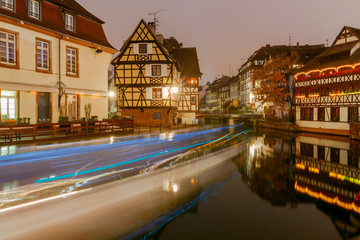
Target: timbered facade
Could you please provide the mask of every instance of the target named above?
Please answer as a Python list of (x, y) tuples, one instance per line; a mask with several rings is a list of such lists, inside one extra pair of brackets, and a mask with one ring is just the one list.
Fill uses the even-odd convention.
[(199, 81), (202, 74), (200, 70), (196, 48), (185, 48), (181, 47), (170, 50), (170, 54), (177, 60), (180, 65), (181, 69), (180, 79), (181, 81), (181, 86), (179, 94), (178, 111), (178, 117), (181, 118), (183, 123), (195, 123), (196, 115), (199, 110)]
[(180, 69), (178, 64), (168, 53), (149, 26), (144, 20), (141, 20), (133, 33), (125, 43), (121, 49), (119, 55), (111, 62), (115, 69), (115, 84), (118, 90), (118, 109), (122, 116), (133, 116), (136, 124), (167, 123), (172, 125), (176, 116), (178, 107), (178, 92), (180, 87), (179, 74)]
[(354, 122), (358, 122), (359, 118), (360, 92), (359, 88), (360, 78), (360, 29), (345, 26), (341, 31), (330, 48), (325, 51), (305, 66), (300, 72), (295, 75), (296, 113), (297, 124), (305, 130), (346, 135), (350, 135), (350, 125)]

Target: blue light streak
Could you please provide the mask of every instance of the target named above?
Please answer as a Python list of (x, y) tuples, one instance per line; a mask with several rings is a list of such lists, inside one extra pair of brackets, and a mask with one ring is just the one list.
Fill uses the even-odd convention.
[[(102, 171), (132, 163), (148, 159), (165, 154), (198, 146), (207, 144), (213, 142), (217, 141), (219, 139), (214, 139), (216, 140), (212, 140), (182, 147), (173, 149), (171, 149), (142, 157), (131, 160), (125, 161), (118, 163), (105, 166), (87, 170), (62, 175), (53, 177), (39, 179), (34, 182), (36, 183), (42, 183), (54, 181), (67, 178), (73, 177), (77, 177), (82, 175), (89, 174)], [(239, 135), (247, 133), (253, 129), (250, 129), (245, 131), (231, 135), (221, 138), (223, 140)]]

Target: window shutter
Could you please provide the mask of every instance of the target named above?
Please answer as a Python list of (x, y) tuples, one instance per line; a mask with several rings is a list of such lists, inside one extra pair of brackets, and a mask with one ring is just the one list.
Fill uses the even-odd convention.
[(161, 76), (167, 76), (168, 75), (167, 72), (167, 64), (162, 64), (161, 67)]
[(153, 47), (152, 49), (153, 45), (152, 43), (148, 43), (147, 46), (147, 48), (148, 54), (152, 54), (153, 52)]
[(152, 88), (146, 88), (146, 99), (152, 99)]
[(145, 65), (145, 76), (147, 77), (151, 76), (151, 65)]
[(133, 54), (137, 54), (135, 55), (139, 54), (139, 44), (135, 43), (133, 45)]

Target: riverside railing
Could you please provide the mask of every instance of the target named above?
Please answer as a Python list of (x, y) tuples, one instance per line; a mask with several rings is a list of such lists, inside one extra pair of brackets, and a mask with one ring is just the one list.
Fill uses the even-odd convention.
[(3, 143), (32, 142), (44, 140), (79, 137), (90, 135), (98, 135), (115, 133), (122, 132), (134, 132), (134, 124), (133, 119), (121, 119), (117, 120), (113, 120), (93, 121), (80, 121), (57, 123), (33, 124), (12, 125), (4, 126), (0, 126), (0, 144)]

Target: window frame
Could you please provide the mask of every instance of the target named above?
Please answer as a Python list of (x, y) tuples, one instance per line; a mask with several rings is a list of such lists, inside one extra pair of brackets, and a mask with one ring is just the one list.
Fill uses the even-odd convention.
[[(20, 56), (19, 55), (19, 33), (17, 32), (11, 31), (6, 29), (0, 28), (0, 32), (2, 32), (6, 34), (7, 35), (9, 34), (14, 35), (14, 52), (15, 56), (14, 60), (15, 62), (14, 64), (7, 62), (2, 62), (1, 60), (1, 56), (0, 57), (0, 67), (12, 68), (19, 69)], [(8, 51), (8, 46), (6, 46), (6, 47)], [(0, 49), (0, 54), (1, 54), (1, 50)], [(8, 52), (7, 53), (8, 55)]]
[(155, 64), (151, 65), (151, 76), (154, 77), (161, 77), (162, 75), (162, 71), (161, 71), (162, 69), (161, 64)]
[[(70, 31), (75, 32), (76, 27), (75, 24), (75, 15), (67, 12), (65, 12), (64, 15), (64, 23), (65, 29)], [(72, 18), (72, 22), (71, 20), (72, 26), (68, 24), (68, 18), (67, 18), (68, 16)]]
[[(16, 1), (14, 0), (1, 0), (0, 3), (1, 8), (6, 9), (11, 11), (15, 11), (15, 5)], [(12, 2), (12, 4), (6, 5), (9, 4), (5, 2), (8, 1)]]
[[(325, 121), (325, 107), (318, 107), (318, 119), (316, 120), (321, 121)], [(322, 117), (320, 120), (320, 115)]]
[(162, 118), (162, 116), (160, 112), (154, 112), (153, 115), (153, 120), (161, 120)]
[[(338, 107), (331, 107), (331, 122), (340, 122), (340, 108)], [(338, 119), (335, 119), (336, 118)]]
[[(359, 111), (358, 106), (352, 106), (350, 107), (349, 105), (348, 110), (348, 122), (358, 122), (359, 118)], [(355, 115), (356, 116), (351, 116), (351, 115)], [(351, 113), (353, 114), (350, 114)]]
[[(148, 44), (146, 43), (139, 43), (138, 45), (138, 49), (139, 55), (147, 55), (148, 53)], [(146, 51), (143, 50), (145, 49)]]
[[(10, 117), (5, 119), (2, 115), (3, 115), (1, 111), (0, 112), (0, 117), (1, 121), (3, 121), (7, 119), (17, 119), (18, 115), (19, 107), (18, 103), (19, 105), (18, 91), (14, 90), (7, 90), (3, 89), (5, 90), (0, 90), (0, 99), (5, 98), (7, 99), (6, 104), (7, 111), (7, 115), (10, 115), (9, 111), (10, 111), (10, 104), (9, 100), (12, 99), (14, 100), (14, 104), (13, 102), (14, 108), (14, 118), (12, 118)], [(11, 95), (3, 95), (2, 92), (4, 91), (8, 91), (16, 93), (13, 95), (15, 96)], [(0, 110), (2, 110), (2, 106), (0, 106)], [(1, 102), (0, 104), (2, 105), (3, 103)]]
[(327, 160), (324, 158), (326, 158), (325, 151), (325, 146), (318, 146), (317, 153), (317, 159), (320, 160), (325, 160), (323, 161)]
[(314, 145), (307, 143), (302, 143), (301, 141), (300, 146), (300, 152), (301, 156), (305, 156), (309, 157), (314, 158)]
[[(71, 77), (79, 78), (79, 49), (74, 47), (68, 46), (66, 46), (66, 76)], [(69, 67), (68, 58), (68, 49), (74, 51), (75, 51), (75, 60), (76, 60), (75, 64), (75, 68), (76, 72), (70, 72), (68, 71)]]
[(161, 99), (162, 101), (162, 88), (152, 88), (152, 99), (155, 100), (159, 100)]
[[(28, 16), (34, 19), (36, 19), (40, 20), (41, 18), (41, 1), (39, 0), (28, 0)], [(33, 12), (34, 8), (34, 5), (31, 4), (36, 2), (38, 5), (38, 14), (37, 16), (35, 12)], [(33, 6), (32, 8), (31, 10), (31, 6)]]
[[(35, 64), (36, 72), (47, 73), (52, 73), (52, 49), (51, 51), (52, 46), (51, 41), (45, 39), (37, 38), (36, 37), (35, 46)], [(38, 67), (38, 42), (45, 43), (49, 44), (48, 45), (48, 63), (48, 67), (47, 69), (42, 67)], [(44, 50), (43, 48), (40, 49)], [(42, 61), (43, 63), (43, 58)]]
[(313, 110), (315, 109), (311, 108), (305, 107), (307, 108), (301, 108), (300, 111), (300, 120), (305, 121), (313, 121), (314, 117)]

